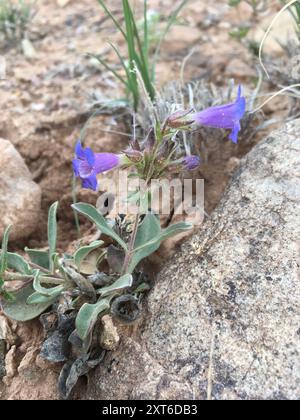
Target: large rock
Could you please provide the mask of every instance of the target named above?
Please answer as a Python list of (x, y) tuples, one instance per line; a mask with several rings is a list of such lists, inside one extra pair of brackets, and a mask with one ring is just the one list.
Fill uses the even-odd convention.
[(9, 224), (13, 224), (13, 229), (10, 238), (14, 240), (24, 238), (30, 235), (35, 229), (39, 221), (39, 217), (41, 205), (41, 191), (38, 185), (32, 181), (31, 175), (24, 161), (21, 156), (10, 142), (0, 138), (0, 240), (3, 236), (4, 231)]
[(201, 229), (166, 266), (159, 276), (149, 299), (145, 319), (138, 328), (125, 329), (120, 349), (107, 355), (105, 363), (96, 371), (88, 392), (88, 399), (171, 399), (184, 398), (207, 399), (300, 399), (300, 290), (299, 267), (300, 207), (300, 121), (298, 120), (271, 135), (252, 150), (243, 161), (222, 201), (210, 220)]

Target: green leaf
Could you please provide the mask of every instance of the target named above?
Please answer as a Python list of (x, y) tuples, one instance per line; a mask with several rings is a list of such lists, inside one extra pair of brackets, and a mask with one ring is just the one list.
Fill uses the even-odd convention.
[(111, 19), (116, 27), (122, 34), (126, 41), (126, 35), (122, 28), (112, 13), (107, 7), (104, 0), (97, 0), (100, 5), (101, 5), (105, 12)]
[(31, 320), (38, 317), (42, 313), (50, 306), (53, 304), (56, 299), (49, 300), (49, 301), (38, 304), (32, 305), (28, 305), (26, 302), (28, 298), (34, 291), (31, 285), (24, 288), (17, 293), (13, 294), (15, 301), (13, 302), (2, 302), (3, 310), (6, 316), (17, 321), (26, 321)]
[(29, 265), (25, 259), (21, 256), (19, 254), (7, 252), (7, 263), (9, 268), (14, 270), (20, 273), (28, 275), (32, 274), (32, 271)]
[(15, 299), (14, 295), (10, 292), (6, 290), (2, 290), (4, 289), (0, 290), (0, 295), (5, 301), (10, 302), (14, 302), (15, 300)]
[(135, 239), (134, 253), (130, 264), (128, 270), (129, 273), (132, 273), (135, 268), (139, 263), (139, 262), (153, 253), (159, 248), (161, 242), (160, 239), (161, 230), (160, 223), (158, 217), (153, 214), (148, 213), (141, 224), (138, 229), (136, 240)]
[(89, 254), (94, 250), (102, 246), (105, 243), (102, 241), (95, 241), (90, 244), (91, 245), (84, 246), (80, 248), (75, 252), (74, 257), (74, 261), (78, 269), (80, 270), (80, 267), (82, 263)]
[(40, 271), (36, 269), (33, 283), (33, 287), (36, 292), (46, 297), (51, 297), (53, 298), (59, 295), (64, 289), (64, 285), (60, 285), (55, 287), (50, 288), (46, 288), (42, 286), (39, 278), (40, 276)]
[(126, 274), (115, 281), (112, 285), (108, 286), (102, 288), (97, 290), (97, 293), (101, 294), (101, 297), (105, 297), (116, 291), (124, 289), (132, 286), (133, 279), (132, 275), (128, 274)]
[(49, 253), (48, 251), (25, 248), (25, 250), (29, 257), (31, 262), (34, 264), (46, 269), (49, 270)]
[(26, 301), (26, 303), (29, 305), (44, 304), (50, 303), (49, 304), (55, 303), (54, 302), (59, 296), (63, 290), (63, 287), (61, 290), (50, 296), (47, 296), (43, 294), (36, 292), (30, 295)]
[(123, 249), (127, 250), (127, 245), (108, 224), (104, 217), (98, 212), (96, 208), (89, 204), (82, 203), (72, 204), (72, 208), (79, 213), (84, 215), (93, 222), (102, 233), (110, 237), (116, 241)]
[(54, 267), (53, 256), (54, 255), (56, 251), (57, 237), (57, 214), (58, 202), (56, 202), (50, 207), (48, 215), (48, 233), (49, 255), (49, 263), (50, 271), (52, 272), (54, 271)]
[(175, 236), (179, 234), (190, 230), (193, 229), (193, 225), (190, 223), (184, 222), (181, 222), (174, 224), (163, 230), (160, 236), (161, 243), (162, 242), (171, 237)]
[(76, 321), (76, 329), (79, 336), (82, 340), (86, 339), (92, 330), (95, 324), (100, 313), (104, 312), (108, 310), (110, 306), (110, 299), (101, 299), (98, 303), (94, 304), (84, 304), (80, 309), (77, 316)]
[[(0, 274), (3, 274), (7, 268), (7, 252), (9, 235), (12, 228), (12, 225), (9, 225), (6, 229), (3, 236), (1, 251), (0, 260)], [(0, 281), (1, 283), (1, 279)]]
[[(162, 231), (161, 231), (158, 219), (154, 215), (150, 215), (156, 218), (158, 224), (155, 231), (154, 223), (154, 219), (152, 218), (147, 219), (146, 223), (142, 230), (138, 231), (137, 239), (135, 245), (134, 254), (128, 270), (129, 273), (133, 272), (138, 263), (143, 259), (149, 256), (153, 253), (158, 250), (160, 246), (163, 241), (180, 233), (182, 233), (192, 229), (193, 225), (189, 223), (183, 222), (178, 223), (170, 226)], [(143, 223), (144, 223), (148, 215), (147, 215)], [(151, 232), (151, 234), (147, 234), (147, 232)], [(157, 230), (159, 225), (159, 231)]]

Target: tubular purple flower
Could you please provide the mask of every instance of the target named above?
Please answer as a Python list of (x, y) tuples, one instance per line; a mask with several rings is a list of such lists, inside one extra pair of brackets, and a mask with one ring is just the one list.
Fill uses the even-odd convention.
[(200, 164), (200, 162), (201, 162), (199, 157), (194, 155), (190, 155), (192, 156), (188, 156), (183, 159), (183, 163), (185, 168), (185, 170), (191, 171), (197, 168)]
[(91, 148), (87, 148), (83, 149), (79, 140), (76, 145), (75, 150), (76, 157), (73, 161), (73, 168), (75, 175), (81, 179), (83, 188), (91, 189), (96, 191), (98, 187), (97, 174), (109, 171), (116, 168), (122, 164), (122, 156), (114, 154), (108, 153), (94, 153)]
[(193, 119), (197, 124), (215, 128), (219, 128), (228, 129), (232, 130), (229, 137), (234, 143), (237, 143), (238, 137), (238, 133), (241, 129), (240, 122), (245, 113), (246, 107), (246, 102), (245, 97), (241, 96), (241, 87), (239, 84), (238, 91), (238, 95), (236, 101), (233, 103), (208, 108), (204, 110), (193, 115)]

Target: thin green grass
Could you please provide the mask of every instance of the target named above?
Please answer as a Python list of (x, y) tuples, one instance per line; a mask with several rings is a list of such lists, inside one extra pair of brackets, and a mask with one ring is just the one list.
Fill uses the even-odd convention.
[(22, 40), (25, 36), (28, 29), (30, 23), (33, 18), (35, 13), (34, 9), (35, 1), (25, 0), (0, 0), (0, 33), (2, 36), (2, 41), (6, 44), (13, 44), (18, 42)]
[(121, 24), (107, 6), (107, 1), (103, 0), (97, 0), (100, 5), (106, 14), (111, 20), (118, 31), (122, 34), (127, 46), (127, 57), (122, 56), (117, 46), (110, 44), (116, 54), (124, 73), (122, 76), (113, 66), (109, 64), (98, 54), (93, 56), (124, 85), (128, 98), (132, 103), (134, 110), (137, 110), (140, 100), (141, 94), (136, 72), (138, 71), (142, 79), (148, 95), (151, 101), (155, 101), (155, 66), (160, 53), (162, 43), (170, 29), (174, 25), (181, 10), (189, 0), (182, 0), (179, 5), (168, 18), (166, 26), (159, 39), (154, 53), (150, 47), (151, 33), (149, 33), (150, 25), (148, 25), (148, 1), (144, 0), (143, 5), (143, 29), (142, 34), (139, 28), (138, 21), (130, 4), (129, 0), (122, 0), (124, 25)]

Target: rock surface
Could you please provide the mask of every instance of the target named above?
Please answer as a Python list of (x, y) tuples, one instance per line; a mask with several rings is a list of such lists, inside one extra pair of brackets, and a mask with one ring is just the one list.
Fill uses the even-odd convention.
[(119, 349), (115, 352), (109, 353), (104, 364), (98, 368), (91, 382), (87, 395), (88, 399), (189, 399), (300, 399), (300, 290), (299, 267), (300, 205), (300, 121), (298, 120), (275, 132), (253, 149), (243, 160), (219, 206), (206, 224), (165, 267), (149, 297), (147, 314), (142, 324), (134, 329), (125, 329)]
[(41, 205), (41, 191), (38, 185), (32, 181), (31, 175), (24, 161), (21, 156), (14, 147), (8, 140), (0, 139), (0, 240), (6, 228), (10, 223), (13, 227), (10, 238), (14, 240), (28, 237), (35, 229), (39, 221), (39, 217)]

